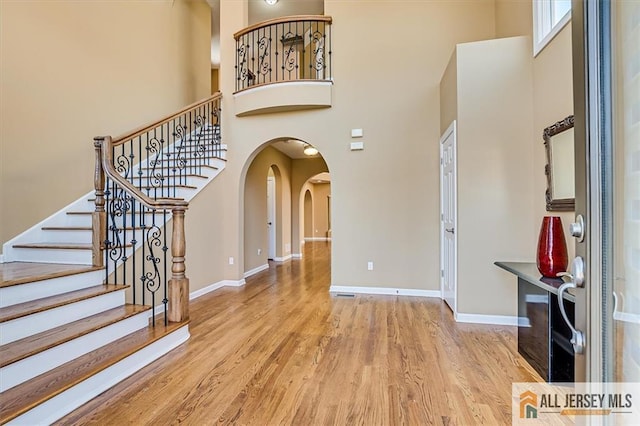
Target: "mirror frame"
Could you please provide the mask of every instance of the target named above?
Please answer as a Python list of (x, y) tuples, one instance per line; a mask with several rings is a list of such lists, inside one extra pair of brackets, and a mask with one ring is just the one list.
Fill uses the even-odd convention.
[(546, 206), (546, 211), (575, 211), (575, 198), (557, 199), (553, 199), (551, 194), (553, 185), (552, 167), (551, 167), (553, 159), (550, 144), (551, 137), (574, 127), (574, 115), (570, 115), (563, 120), (559, 121), (543, 130), (543, 136), (546, 154), (546, 160), (545, 171), (547, 186), (545, 194)]

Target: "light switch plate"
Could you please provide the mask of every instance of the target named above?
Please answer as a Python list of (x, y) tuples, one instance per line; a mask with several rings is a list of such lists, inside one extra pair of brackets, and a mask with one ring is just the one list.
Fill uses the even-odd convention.
[(351, 129), (351, 136), (352, 138), (356, 138), (363, 137), (363, 129)]

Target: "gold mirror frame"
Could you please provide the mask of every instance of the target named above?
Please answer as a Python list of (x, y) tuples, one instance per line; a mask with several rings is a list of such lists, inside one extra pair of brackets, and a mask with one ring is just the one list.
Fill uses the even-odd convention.
[(551, 146), (551, 138), (556, 135), (574, 127), (574, 116), (570, 115), (564, 119), (544, 129), (543, 136), (546, 153), (546, 159), (545, 172), (547, 184), (547, 188), (545, 193), (546, 205), (546, 211), (575, 211), (575, 198), (554, 199), (552, 194), (553, 182), (554, 177), (552, 172), (553, 168), (553, 158)]

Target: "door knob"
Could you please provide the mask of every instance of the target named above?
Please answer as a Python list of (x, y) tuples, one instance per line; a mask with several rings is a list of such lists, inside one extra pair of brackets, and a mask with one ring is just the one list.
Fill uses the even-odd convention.
[(572, 236), (576, 238), (579, 242), (583, 242), (585, 233), (585, 228), (584, 219), (582, 215), (578, 215), (576, 218), (576, 222), (570, 224), (570, 232)]

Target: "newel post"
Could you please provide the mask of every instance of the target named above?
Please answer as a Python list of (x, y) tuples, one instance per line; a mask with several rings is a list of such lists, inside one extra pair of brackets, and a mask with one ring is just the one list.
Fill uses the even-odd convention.
[(189, 280), (185, 274), (185, 258), (186, 246), (184, 226), (185, 207), (175, 207), (172, 211), (173, 223), (171, 247), (172, 261), (172, 277), (169, 281), (168, 310), (168, 318), (169, 322), (181, 322), (189, 319)]
[(94, 177), (95, 201), (95, 210), (92, 214), (92, 260), (94, 266), (104, 266), (104, 262), (103, 251), (106, 238), (106, 227), (105, 196), (105, 174), (102, 165), (102, 146), (105, 141), (105, 137), (96, 137), (94, 140), (95, 160)]

